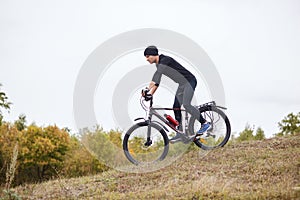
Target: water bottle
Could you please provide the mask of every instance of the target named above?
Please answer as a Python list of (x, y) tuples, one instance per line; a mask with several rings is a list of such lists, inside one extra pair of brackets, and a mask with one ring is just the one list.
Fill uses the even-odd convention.
[(171, 123), (174, 127), (175, 125), (175, 127), (179, 125), (179, 122), (176, 120), (172, 118), (172, 116), (165, 114), (166, 119), (170, 122), (168, 123)]

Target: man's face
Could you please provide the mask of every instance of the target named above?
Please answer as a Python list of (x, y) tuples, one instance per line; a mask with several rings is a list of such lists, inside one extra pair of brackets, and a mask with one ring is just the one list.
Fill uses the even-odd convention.
[(146, 60), (151, 64), (155, 63), (156, 61), (156, 56), (150, 55), (146, 55)]

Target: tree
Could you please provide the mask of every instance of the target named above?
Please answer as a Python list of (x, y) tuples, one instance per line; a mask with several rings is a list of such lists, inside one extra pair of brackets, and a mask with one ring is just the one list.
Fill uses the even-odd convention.
[(239, 141), (244, 141), (253, 140), (254, 138), (253, 133), (253, 129), (249, 126), (251, 125), (247, 124), (244, 130), (240, 133), (238, 138), (236, 139)]
[[(3, 118), (2, 111), (2, 109), (9, 110), (12, 103), (10, 102), (8, 102), (8, 98), (5, 93), (0, 90), (0, 124), (1, 126)], [(2, 84), (0, 84), (0, 89), (1, 89)]]
[(75, 177), (94, 174), (108, 170), (108, 167), (103, 164), (85, 148), (76, 137), (72, 136), (70, 139), (70, 150), (67, 152), (63, 168), (61, 172), (64, 177)]
[(24, 114), (20, 114), (22, 115), (19, 115), (18, 120), (15, 121), (14, 124), (16, 128), (20, 131), (24, 130), (26, 127), (26, 116)]
[(115, 160), (115, 154), (116, 156), (115, 149), (116, 149), (109, 140), (109, 135), (104, 131), (102, 127), (97, 126), (94, 132), (87, 129), (83, 130), (81, 134), (81, 141), (82, 143), (87, 149), (89, 151), (98, 159), (102, 162), (107, 163), (113, 163)]
[(35, 125), (31, 125), (21, 132), (22, 134), (20, 138), (20, 161), (22, 164), (22, 171), (31, 171), (33, 175), (30, 177), (25, 177), (25, 179), (36, 179), (43, 180), (49, 178), (55, 174), (55, 170), (62, 167), (65, 155), (69, 149), (70, 139), (69, 134), (55, 126), (49, 126), (45, 128), (42, 128)]
[(265, 135), (264, 132), (261, 127), (258, 127), (257, 132), (256, 130), (256, 135), (254, 137), (255, 140), (261, 140), (265, 139)]
[(7, 168), (13, 156), (13, 150), (16, 145), (17, 142), (20, 135), (20, 132), (12, 125), (10, 123), (4, 122), (0, 127), (0, 185), (4, 183), (3, 181), (5, 181), (5, 176)]
[(299, 112), (296, 114), (290, 113), (280, 122), (278, 124), (280, 131), (277, 135), (289, 135), (289, 134), (293, 135), (297, 133), (300, 133), (300, 112)]
[(115, 145), (116, 145), (116, 147), (122, 148), (122, 143), (121, 132), (116, 130), (112, 130), (108, 132), (108, 136), (110, 141)]

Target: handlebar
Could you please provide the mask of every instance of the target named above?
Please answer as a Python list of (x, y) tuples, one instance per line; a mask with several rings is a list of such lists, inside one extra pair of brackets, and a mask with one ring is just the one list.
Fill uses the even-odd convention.
[[(148, 110), (152, 107), (153, 103), (153, 96), (151, 99), (147, 101), (145, 97), (143, 96), (141, 96), (140, 101), (140, 103), (142, 107), (145, 111), (150, 111)], [(150, 101), (150, 106), (145, 105), (145, 102), (147, 102)]]
[(145, 101), (150, 101), (150, 107), (152, 107), (153, 103), (153, 98), (152, 94), (149, 94), (149, 90), (150, 91), (146, 86), (146, 88), (142, 90), (142, 96), (140, 101), (142, 106), (144, 109), (145, 110), (149, 110), (144, 108), (146, 107), (145, 104), (143, 103), (143, 99)]

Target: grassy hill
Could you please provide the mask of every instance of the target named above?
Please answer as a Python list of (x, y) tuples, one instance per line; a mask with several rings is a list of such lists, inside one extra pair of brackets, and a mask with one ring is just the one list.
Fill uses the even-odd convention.
[(223, 148), (211, 151), (205, 156), (203, 156), (203, 151), (199, 150), (188, 152), (179, 159), (167, 167), (155, 172), (139, 174), (122, 172), (113, 170), (94, 176), (66, 179), (61, 178), (57, 180), (50, 181), (39, 184), (29, 184), (14, 188), (14, 192), (23, 199), (300, 199), (300, 134), (293, 136), (273, 138), (260, 141), (252, 141), (228, 145)]

